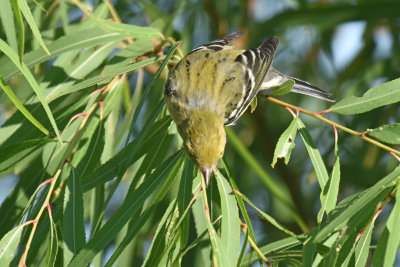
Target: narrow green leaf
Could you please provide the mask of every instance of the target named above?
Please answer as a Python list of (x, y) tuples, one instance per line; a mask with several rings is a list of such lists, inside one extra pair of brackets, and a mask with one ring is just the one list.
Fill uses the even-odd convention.
[[(235, 194), (236, 199), (240, 210), (240, 212), (246, 224), (249, 235), (253, 240), (256, 243), (257, 240), (254, 234), (254, 231), (243, 200), (238, 194)], [(234, 190), (239, 191), (239, 190), (235, 182), (230, 173), (229, 167), (227, 165), (225, 161), (225, 160), (222, 161), (223, 165), (223, 169), (221, 170), (220, 168), (220, 171), (226, 171), (225, 175), (228, 177), (231, 184)]]
[(94, 256), (106, 247), (116, 236), (137, 211), (140, 211), (145, 201), (163, 182), (168, 176), (171, 170), (182, 157), (182, 152), (179, 151), (166, 160), (151, 176), (147, 177), (143, 183), (134, 191), (128, 194), (122, 204), (109, 220), (102, 227), (89, 241), (78, 254), (73, 259), (68, 266), (84, 266), (90, 263)]
[[(182, 222), (185, 215), (188, 210), (184, 210), (183, 214), (179, 214), (179, 210), (177, 206), (176, 199), (174, 199), (171, 204), (174, 203), (174, 207), (173, 212), (169, 218), (168, 223), (165, 228), (166, 232), (162, 235), (159, 243), (155, 238), (152, 243), (153, 249), (152, 254), (156, 254), (156, 258), (152, 257), (153, 264), (148, 264), (148, 266), (155, 266), (154, 262), (161, 267), (166, 266), (168, 262), (173, 260), (177, 255), (177, 253), (172, 253), (176, 255), (171, 255), (171, 252), (179, 251), (184, 247), (179, 243), (180, 237), (176, 234), (177, 230)], [(158, 204), (163, 198), (177, 176), (178, 172), (181, 168), (184, 159), (182, 150), (182, 155), (181, 159), (171, 171), (169, 177), (166, 181), (158, 190), (155, 194), (155, 197), (152, 204), (153, 206)], [(165, 240), (165, 244), (161, 244), (164, 242), (161, 240)]]
[(332, 233), (342, 230), (345, 226), (351, 223), (351, 227), (355, 227), (354, 223), (364, 218), (361, 217), (368, 215), (365, 209), (370, 207), (373, 213), (377, 203), (392, 190), (400, 174), (400, 167), (398, 167), (370, 188), (358, 195), (354, 195), (350, 198), (342, 200), (346, 202), (341, 205), (341, 202), (333, 211), (328, 223), (316, 234), (315, 242), (319, 243), (326, 238)]
[[(8, 146), (28, 140), (37, 139), (41, 139), (46, 136), (36, 128), (27, 120), (25, 118), (21, 112), (14, 112), (4, 123), (0, 129), (0, 150), (4, 147)], [(60, 104), (59, 102), (50, 104), (51, 109), (53, 110), (56, 121), (63, 127), (66, 125), (72, 116), (82, 111), (90, 96), (78, 93), (72, 96), (68, 101), (66, 106)], [(32, 114), (35, 117), (39, 119), (44, 119), (43, 124), (47, 129), (51, 128), (49, 121), (45, 119), (46, 117), (41, 104), (34, 95), (31, 96), (35, 99), (35, 103), (31, 105), (25, 104), (27, 108)], [(62, 139), (69, 140), (76, 131), (70, 131), (69, 128), (63, 130)], [(70, 134), (64, 134), (65, 131), (72, 133)], [(59, 165), (55, 168), (58, 169)]]
[(297, 132), (298, 124), (297, 125), (298, 116), (296, 116), (290, 124), (288, 128), (282, 133), (275, 148), (273, 159), (271, 165), (274, 169), (274, 167), (277, 162), (278, 158), (284, 158), (285, 160), (285, 164), (288, 164), (291, 154), (292, 151), (295, 146), (295, 140)]
[[(308, 252), (305, 248), (303, 252), (305, 254), (310, 254), (303, 257), (311, 260), (309, 261), (313, 260), (312, 265), (315, 266), (323, 266), (327, 264), (330, 266), (336, 266), (335, 264), (340, 251), (338, 245), (340, 242), (340, 237), (339, 233), (334, 233), (326, 240), (322, 244), (318, 244), (314, 247), (316, 251), (315, 255), (312, 249)], [(313, 242), (309, 241), (306, 243), (310, 243), (310, 248), (314, 248), (313, 247)], [(316, 231), (311, 234), (311, 241), (315, 234)], [(304, 263), (308, 263), (306, 260)]]
[[(211, 243), (213, 262), (218, 267), (223, 267), (228, 262), (230, 262), (227, 254), (227, 250), (228, 244), (224, 243), (222, 243), (221, 239), (218, 235), (211, 221), (206, 219), (206, 224), (207, 226), (209, 236)], [(203, 207), (203, 216), (207, 219), (206, 213), (205, 215), (206, 210), (204, 205), (204, 201), (202, 199)], [(199, 197), (203, 198), (203, 195), (199, 196)]]
[(0, 86), (4, 91), (17, 108), (34, 126), (44, 133), (44, 134), (49, 135), (49, 131), (28, 111), (13, 92), (8, 86), (0, 75)]
[(176, 200), (170, 203), (159, 223), (150, 247), (143, 264), (141, 265), (144, 267), (149, 267), (158, 266), (161, 264), (162, 267), (167, 265), (164, 261), (164, 266), (162, 259), (164, 255), (168, 253), (172, 245), (169, 243), (172, 243), (176, 237), (171, 237), (169, 231), (170, 225), (176, 223), (174, 222), (178, 219), (175, 217), (179, 214), (176, 211), (176, 204), (177, 206)]
[(125, 66), (121, 66), (113, 72), (100, 75), (83, 80), (83, 81), (66, 88), (62, 90), (52, 92), (48, 97), (47, 95), (47, 101), (51, 102), (60, 97), (64, 95), (73, 93), (78, 91), (89, 87), (95, 85), (103, 84), (109, 82), (113, 78), (118, 75), (119, 75), (133, 71), (159, 61), (166, 59), (165, 55), (160, 57), (150, 58), (136, 63)]
[(339, 189), (340, 175), (340, 162), (339, 157), (337, 140), (336, 139), (335, 146), (335, 159), (333, 168), (330, 179), (329, 180), (321, 192), (320, 198), (321, 200), (321, 208), (318, 215), (318, 220), (321, 221), (324, 213), (325, 211), (328, 215), (335, 207), (337, 202), (337, 198)]
[(161, 162), (170, 155), (170, 151), (171, 145), (175, 137), (174, 135), (165, 129), (156, 134), (157, 138), (154, 142), (146, 142), (142, 143), (140, 150), (145, 155), (140, 160), (140, 165), (137, 169), (135, 175), (132, 180), (131, 187), (137, 183), (141, 178), (150, 175), (153, 169), (158, 166), (158, 163)]
[[(337, 265), (341, 264), (340, 265), (341, 267), (354, 266), (354, 251), (356, 247), (356, 243), (355, 240), (350, 240), (352, 241), (347, 241), (353, 243), (352, 251), (351, 252), (345, 251), (340, 251), (342, 252), (341, 254), (347, 253), (345, 257), (342, 257), (345, 259), (341, 261), (340, 260), (339, 258)], [(340, 258), (340, 254), (339, 257)]]
[(333, 112), (345, 115), (354, 114), (358, 114), (363, 113), (382, 106), (392, 104), (400, 101), (400, 78), (387, 82), (370, 89), (361, 97), (357, 97), (351, 96), (344, 99), (338, 102), (328, 109), (329, 112)]
[[(163, 183), (159, 184), (157, 190), (153, 191), (154, 197), (151, 203), (153, 205), (158, 204), (163, 199), (178, 175), (178, 173), (181, 169), (183, 162), (184, 156), (183, 158), (184, 152), (180, 149), (177, 153), (179, 154), (178, 159), (178, 160), (175, 165), (171, 168), (169, 168), (169, 172), (167, 177), (164, 181)], [(150, 173), (147, 177), (151, 177)], [(157, 164), (157, 168), (159, 168), (158, 163)]]
[(351, 260), (354, 255), (354, 251), (356, 246), (356, 242), (355, 240), (358, 234), (354, 231), (351, 230), (347, 232), (343, 231), (339, 236), (337, 240), (330, 249), (328, 255), (326, 255), (322, 262), (321, 266), (341, 266), (345, 267), (346, 264)]
[(362, 235), (360, 239), (357, 244), (355, 251), (355, 265), (353, 266), (366, 266), (367, 261), (368, 259), (370, 248), (372, 235), (374, 227), (374, 223), (372, 222), (367, 228)]
[(157, 29), (150, 27), (145, 27), (127, 24), (122, 23), (118, 23), (107, 20), (100, 19), (96, 17), (93, 15), (89, 16), (97, 26), (102, 29), (109, 32), (115, 32), (119, 33), (128, 37), (139, 38), (156, 38), (161, 36), (161, 34), (158, 29)]
[(4, 52), (19, 69), (23, 74), (28, 81), (35, 93), (39, 99), (42, 105), (45, 110), (48, 117), (52, 125), (56, 135), (57, 137), (61, 144), (62, 140), (56, 123), (49, 107), (42, 93), (42, 91), (35, 79), (33, 75), (25, 64), (24, 62), (20, 63), (17, 55), (4, 41), (0, 39), (0, 50)]
[(290, 93), (295, 83), (293, 80), (289, 79), (277, 87), (272, 91), (271, 95), (282, 95)]
[(13, 170), (17, 169), (21, 166), (20, 163), (25, 165), (25, 160), (31, 156), (34, 156), (41, 152), (41, 148), (46, 144), (51, 142), (55, 142), (55, 140), (46, 138), (47, 139), (39, 139), (29, 140), (18, 143), (12, 145), (6, 146), (1, 147), (0, 152), (0, 175), (3, 174), (9, 173)]
[(229, 255), (228, 259), (230, 264), (224, 263), (230, 266), (236, 266), (240, 248), (240, 222), (239, 213), (236, 201), (236, 199), (231, 187), (225, 177), (223, 177), (221, 173), (217, 172), (216, 176), (221, 202), (222, 217), (221, 230), (221, 242), (226, 250), (226, 255)]
[[(98, 116), (94, 116), (90, 121), (82, 135), (78, 150), (74, 154), (72, 161), (71, 161), (73, 166), (76, 166), (76, 171), (79, 175), (79, 180), (85, 175), (91, 173), (99, 166), (100, 162), (101, 155), (103, 151), (104, 147), (104, 129), (103, 120)], [(108, 96), (106, 100), (109, 100)]]
[(400, 229), (399, 225), (400, 211), (400, 194), (399, 185), (400, 177), (398, 177), (397, 189), (395, 198), (396, 200), (387, 222), (384, 230), (378, 241), (377, 247), (374, 252), (371, 265), (374, 266), (394, 266), (395, 259), (398, 252), (398, 248), (400, 243)]
[[(208, 229), (205, 216), (204, 215), (204, 207), (202, 199), (203, 196), (200, 192), (197, 199), (193, 204), (191, 210), (193, 215), (195, 228), (196, 232), (196, 237), (197, 244), (202, 240), (206, 240), (207, 244), (210, 244), (208, 233)], [(205, 246), (200, 246), (198, 255), (200, 266), (211, 266), (210, 256), (211, 254), (211, 245)], [(201, 182), (202, 176), (198, 170), (196, 177), (193, 182), (192, 192), (197, 192), (201, 186)]]
[(38, 41), (40, 45), (47, 54), (50, 55), (50, 53), (48, 49), (43, 40), (39, 30), (36, 24), (32, 14), (28, 5), (26, 1), (24, 0), (18, 0), (21, 10), (25, 18), (33, 33), (35, 37)]
[(12, 8), (9, 0), (0, 0), (0, 17), (2, 24), (7, 40), (9, 44), (14, 50), (14, 51), (18, 51), (17, 34), (14, 20)]
[(168, 244), (166, 253), (164, 253), (163, 257), (157, 265), (159, 267), (163, 267), (167, 265), (169, 263), (174, 267), (179, 267), (182, 265), (179, 265), (177, 261), (180, 258), (178, 257), (181, 252), (181, 250), (183, 247), (180, 243), (180, 239), (178, 238), (173, 238)]
[(50, 230), (49, 239), (47, 243), (46, 263), (46, 266), (52, 267), (55, 266), (56, 258), (58, 250), (58, 242), (57, 231), (56, 226), (53, 220), (52, 216), (49, 217), (50, 221)]
[[(182, 227), (187, 218), (193, 202), (189, 202), (181, 212), (178, 207), (175, 208), (174, 213), (169, 216), (170, 218), (167, 226), (164, 227), (166, 231), (162, 236), (159, 235), (154, 238), (152, 243), (151, 254), (146, 256), (146, 264), (150, 266), (163, 266), (167, 265), (167, 262), (180, 262), (185, 253), (189, 250), (191, 246), (187, 247), (182, 253), (182, 250), (186, 245), (181, 242), (182, 238)], [(190, 162), (192, 170), (188, 170), (187, 163), (181, 177), (181, 182), (184, 177), (186, 171), (191, 171), (192, 175), (189, 175), (189, 178), (193, 178), (193, 170), (194, 164), (185, 156), (186, 162)], [(160, 189), (153, 201), (152, 208), (161, 201), (160, 194), (162, 191)], [(199, 186), (193, 186), (196, 190), (192, 191), (190, 188), (190, 195), (199, 192)], [(177, 172), (171, 172), (171, 178), (177, 176)], [(185, 182), (186, 186), (188, 184), (192, 185), (192, 183)], [(175, 169), (179, 171), (179, 168)], [(178, 192), (178, 198), (180, 195)], [(162, 240), (168, 240), (166, 242)]]
[[(96, 28), (91, 28), (69, 34), (61, 37), (48, 45), (51, 55), (48, 55), (41, 49), (34, 50), (24, 55), (24, 62), (29, 68), (57, 56), (70, 51), (82, 49), (114, 41), (122, 40), (125, 37), (118, 33), (112, 32), (104, 32), (103, 30)], [(20, 69), (14, 63), (2, 58), (0, 61), (0, 73), (7, 82), (12, 77), (19, 73)]]
[[(307, 239), (303, 242), (303, 247), (302, 251), (303, 257), (302, 263), (303, 261), (303, 266), (312, 266), (313, 263), (317, 261), (318, 253), (318, 248), (316, 243), (314, 242), (315, 236), (318, 232), (318, 228), (314, 227), (307, 235)], [(337, 236), (337, 233), (333, 233), (333, 235)]]
[[(47, 246), (48, 234), (49, 234), (51, 225), (49, 220), (42, 218), (39, 223), (36, 229), (34, 238), (33, 238), (31, 246), (29, 252), (28, 259), (28, 263), (34, 260), (42, 260), (43, 264), (38, 265), (44, 265)], [(54, 216), (53, 221), (58, 221), (62, 213), (63, 205), (63, 198), (61, 197), (56, 199), (52, 208), (52, 216)], [(35, 209), (37, 211), (41, 206), (45, 204), (46, 194), (42, 194), (38, 199), (35, 199), (35, 206), (32, 213), (30, 213), (31, 218), (36, 215)], [(25, 244), (28, 236), (24, 235), (21, 239), (21, 244)], [(19, 254), (15, 257), (14, 261), (20, 258), (23, 251), (19, 251)], [(47, 192), (48, 186), (47, 189), (43, 192)], [(38, 255), (37, 258), (33, 255)]]
[[(131, 242), (141, 228), (148, 221), (143, 218), (149, 218), (152, 213), (155, 209), (155, 207), (159, 204), (174, 181), (180, 169), (183, 162), (183, 155), (182, 158), (172, 167), (170, 172), (165, 180), (156, 193), (154, 193), (155, 196), (152, 201), (149, 208), (140, 214), (140, 209), (137, 210), (133, 217), (129, 225), (128, 230), (124, 237), (122, 241), (118, 246), (104, 267), (111, 267), (115, 262), (119, 256), (127, 247)], [(162, 249), (160, 253), (155, 253), (157, 254), (167, 253)], [(153, 240), (152, 245), (153, 247), (153, 243), (158, 241)], [(137, 217), (141, 218), (139, 220), (135, 219)], [(157, 258), (162, 255), (156, 255)], [(156, 246), (161, 245), (160, 243)], [(169, 237), (165, 239), (166, 241)]]
[[(359, 232), (353, 231), (350, 230), (343, 234), (341, 238), (342, 240), (335, 248), (331, 248), (331, 255), (333, 254), (339, 254), (337, 258), (336, 264), (339, 266), (347, 267), (348, 266), (354, 266), (355, 252), (357, 243), (356, 241), (359, 234)], [(336, 249), (336, 253), (335, 252)]]
[(7, 233), (0, 241), (0, 266), (9, 266), (9, 264), (13, 258), (16, 252), (21, 236), (24, 225), (25, 227), (28, 223), (32, 223), (32, 221), (31, 221), (21, 225), (20, 225), (14, 228)]
[[(138, 212), (134, 214), (130, 224), (129, 227), (128, 231), (124, 237), (124, 238), (115, 250), (109, 259), (104, 266), (105, 267), (112, 267), (122, 253), (128, 246), (139, 231), (149, 220), (155, 209), (154, 205), (145, 211), (140, 214)], [(137, 218), (138, 216), (138, 219), (134, 219)]]
[(19, 8), (18, 0), (11, 0), (11, 3), (14, 15), (16, 21), (18, 36), (18, 54), (21, 61), (24, 54), (25, 42), (25, 35), (24, 24), (22, 16), (20, 6)]
[[(269, 255), (277, 252), (284, 251), (297, 246), (301, 245), (302, 243), (299, 238), (288, 237), (274, 242), (272, 242), (262, 247), (260, 247), (260, 251), (266, 256), (269, 257)], [(239, 266), (244, 267), (245, 267), (259, 259), (257, 253), (251, 252), (253, 253), (248, 253), (244, 258), (242, 264)]]
[(61, 0), (59, 3), (59, 7), (62, 24), (63, 29), (65, 34), (69, 34), (71, 32), (70, 30), (68, 18), (68, 14), (67, 1), (65, 0)]
[(243, 262), (244, 256), (247, 249), (249, 236), (249, 231), (246, 231), (246, 233), (242, 243), (242, 246), (237, 263), (236, 267), (237, 266), (241, 266)]
[(302, 121), (299, 119), (297, 120), (299, 132), (303, 140), (312, 163), (314, 167), (315, 172), (318, 179), (319, 184), (322, 190), (324, 188), (329, 178), (325, 165), (319, 152), (309, 132)]
[[(133, 115), (130, 127), (129, 133), (133, 132), (133, 127), (137, 119), (138, 119), (139, 113), (141, 111), (144, 104), (147, 98), (151, 91), (151, 89), (154, 83), (158, 80), (168, 63), (171, 58), (180, 44), (180, 42), (176, 42), (170, 49), (169, 53), (166, 55), (165, 60), (164, 60), (151, 81), (148, 84), (137, 106)], [(125, 144), (127, 144), (130, 136), (129, 134)]]
[(250, 104), (250, 112), (253, 113), (257, 106), (257, 101), (258, 101), (257, 99), (259, 98), (255, 97)]
[[(210, 248), (210, 246), (203, 246), (202, 247), (201, 242), (205, 241), (209, 242), (206, 236), (207, 236), (207, 228), (205, 225), (205, 219), (204, 222), (204, 231), (198, 233), (196, 239), (191, 242), (180, 254), (178, 258), (176, 260), (175, 258), (174, 266), (181, 266), (182, 258), (192, 249), (196, 247), (200, 250), (201, 256), (197, 261), (203, 264), (204, 265), (209, 262)], [(198, 217), (194, 214), (198, 214), (199, 210), (199, 209), (196, 208), (196, 203), (198, 202), (194, 202), (192, 211), (197, 210), (193, 213), (195, 218)], [(218, 217), (217, 219), (213, 221), (214, 225), (219, 222), (221, 217)], [(197, 193), (200, 187), (200, 183), (195, 183), (198, 185), (196, 188)], [(197, 179), (197, 182), (199, 182), (199, 179)], [(197, 205), (198, 208), (201, 205)], [(175, 264), (180, 263), (177, 265)], [(197, 223), (196, 226), (198, 226)], [(196, 223), (196, 218), (195, 221)]]
[(25, 213), (26, 209), (31, 206), (31, 205), (36, 199), (35, 197), (38, 189), (37, 188), (43, 178), (43, 173), (42, 158), (38, 156), (31, 162), (33, 163), (24, 168), (22, 172), (19, 175), (19, 180), (7, 197), (2, 203), (0, 207), (0, 238), (2, 237), (17, 224), (21, 224), (23, 220)]
[(132, 64), (132, 59), (138, 58), (140, 56), (145, 54), (150, 51), (154, 49), (155, 45), (152, 40), (148, 39), (137, 39), (136, 41), (129, 44), (124, 48), (117, 53), (115, 55), (104, 67), (103, 72), (104, 73), (114, 72), (114, 70), (119, 68), (122, 65), (127, 65)]
[[(195, 177), (194, 169), (195, 170), (193, 161), (188, 158), (186, 158), (184, 170), (183, 170), (179, 188), (178, 195), (177, 200), (178, 198), (178, 204), (179, 214), (182, 216), (191, 199), (192, 194), (192, 190), (193, 180)], [(189, 232), (190, 216), (186, 216), (179, 229), (180, 233), (181, 245), (185, 246), (188, 240), (189, 236)]]
[[(160, 113), (164, 105), (163, 101), (161, 101), (156, 108), (149, 118), (146, 122), (145, 125), (136, 138), (131, 144), (130, 150), (125, 148), (108, 162), (99, 168), (95, 173), (86, 178), (83, 178), (83, 188), (85, 191), (90, 189), (90, 186), (95, 186), (99, 183), (103, 183), (108, 180), (116, 176), (118, 176), (118, 172), (126, 170), (134, 161), (138, 151), (143, 141), (151, 135), (160, 131), (160, 129), (152, 129), (155, 131), (150, 131), (151, 127), (159, 124), (154, 124), (154, 122)], [(153, 80), (154, 81), (158, 79), (163, 69), (166, 65), (169, 59), (175, 51), (179, 43), (176, 43), (171, 49), (169, 54), (167, 56), (154, 77)], [(135, 122), (144, 103), (150, 91), (150, 88), (147, 88), (146, 92), (143, 96), (138, 106), (135, 111), (132, 121)], [(171, 120), (168, 117), (167, 122), (169, 124)], [(117, 156), (120, 156), (118, 160), (116, 160)], [(115, 166), (119, 166), (119, 168), (115, 168)], [(163, 129), (168, 130), (168, 127)], [(85, 184), (86, 181), (89, 184)]]
[(369, 129), (367, 130), (367, 134), (389, 144), (400, 144), (400, 123), (395, 123), (388, 125), (384, 125), (374, 129)]
[(105, 60), (109, 57), (112, 52), (116, 47), (117, 42), (109, 42), (103, 45), (87, 49), (84, 51), (80, 52), (78, 56), (74, 58), (72, 62), (70, 60), (70, 64), (62, 66), (60, 66), (65, 72), (69, 77), (76, 79), (83, 79), (89, 74), (93, 71), (99, 68)]
[(74, 255), (78, 254), (81, 250), (85, 244), (84, 212), (83, 201), (83, 195), (81, 185), (79, 178), (75, 172), (75, 168), (71, 167), (70, 177), (69, 177), (67, 186), (65, 192), (64, 201), (63, 224), (63, 238), (64, 242), (63, 246), (64, 264), (66, 265), (70, 262)]
[(250, 201), (247, 197), (242, 194), (238, 194), (240, 198), (241, 197), (242, 198), (256, 210), (261, 216), (264, 219), (270, 223), (278, 229), (289, 235), (290, 235), (295, 238), (296, 238), (296, 235), (294, 233), (287, 229), (278, 222), (271, 216), (261, 210)]
[[(82, 177), (82, 187), (85, 192), (112, 179), (125, 171), (127, 168), (147, 152), (146, 147), (149, 142), (160, 142), (160, 136), (168, 130), (168, 127), (171, 122), (170, 118), (163, 119), (154, 123), (155, 120), (161, 110), (162, 105), (159, 106), (146, 122), (145, 126), (135, 140), (130, 143), (113, 157), (94, 171)], [(147, 130), (146, 130), (147, 126), (151, 127)]]

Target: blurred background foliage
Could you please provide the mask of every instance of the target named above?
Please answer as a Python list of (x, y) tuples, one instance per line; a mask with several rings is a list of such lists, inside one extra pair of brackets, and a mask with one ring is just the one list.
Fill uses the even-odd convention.
[[(164, 36), (183, 41), (179, 46), (185, 54), (195, 47), (234, 31), (241, 30), (246, 34), (234, 44), (242, 48), (255, 47), (271, 36), (277, 36), (281, 42), (274, 60), (274, 66), (281, 71), (316, 85), (331, 93), (336, 100), (352, 95), (361, 96), (370, 88), (398, 77), (400, 72), (400, 1), (391, 0), (382, 1), (270, 0), (229, 1), (195, 0), (142, 0), (134, 1), (116, 0), (111, 2), (123, 23), (157, 28)], [(279, 137), (292, 120), (291, 114), (281, 107), (260, 98), (256, 110), (251, 114), (248, 110), (232, 129), (254, 158), (248, 159), (228, 140), (224, 158), (240, 191), (258, 206), (296, 233), (302, 232), (289, 210), (273, 197), (260, 174), (248, 161), (256, 159), (265, 175), (271, 178), (292, 199), (297, 211), (310, 229), (317, 224), (316, 218), (320, 205), (319, 195), (320, 191), (313, 168), (304, 145), (298, 136), (290, 163), (286, 165), (280, 160), (273, 170), (271, 166), (274, 149)], [(164, 76), (148, 87), (157, 68), (151, 65), (145, 69), (128, 73), (120, 94), (116, 96), (119, 109), (113, 109), (105, 127), (112, 130), (107, 134), (115, 134), (113, 147), (103, 147), (110, 151), (109, 158), (120, 150), (129, 136), (136, 137), (142, 129), (145, 121), (162, 97)], [(341, 161), (341, 178), (338, 200), (372, 186), (395, 167), (398, 162), (386, 152), (356, 137), (339, 131), (339, 153)], [(87, 22), (87, 14), (83, 13), (76, 1), (44, 1), (27, 1), (36, 23), (46, 43), (75, 31), (77, 26)], [(33, 149), (30, 155), (14, 167), (12, 175), (8, 169), (0, 180), (0, 203), (14, 194), (22, 194), (11, 190), (19, 182), (24, 181), (26, 198), (30, 197), (41, 181), (53, 173), (47, 168), (44, 175), (40, 170), (45, 169), (38, 154)], [(399, 121), (400, 106), (396, 104), (382, 107), (363, 114), (346, 116), (329, 113), (326, 117), (347, 127), (362, 132), (368, 129)], [(64, 82), (82, 80), (99, 75), (102, 62), (87, 73), (75, 72), (73, 63), (79, 63), (79, 57), (67, 67), (58, 64), (59, 57), (35, 66), (32, 71), (37, 79), (50, 93), (58, 84), (52, 84), (54, 75), (59, 75)], [(308, 116), (302, 116), (330, 172), (334, 158), (334, 132), (332, 127)], [(160, 216), (156, 212), (150, 218), (125, 257), (130, 266), (139, 266), (143, 260)], [(55, 100), (50, 106), (60, 129), (64, 128), (71, 117), (82, 110), (79, 102), (89, 92), (79, 91), (62, 99)], [(248, 211), (259, 244), (263, 245), (284, 237), (276, 228), (263, 221), (253, 209), (249, 207)], [(122, 183), (107, 209), (106, 217), (112, 214), (122, 201), (130, 181), (138, 173), (145, 173), (149, 170), (138, 170), (139, 164), (132, 166), (124, 176)], [(329, 107), (330, 103), (300, 95), (290, 94), (279, 98), (295, 105), (314, 111), (321, 111)], [(27, 82), (18, 75), (7, 81), (18, 98), (30, 109), (36, 102), (31, 91), (26, 89)], [(4, 92), (0, 92), (0, 124), (3, 131), (9, 131), (10, 118), (16, 121), (21, 120), (21, 116), (14, 118), (15, 107)], [(161, 162), (179, 148), (179, 138), (172, 130), (155, 161)], [(151, 49), (155, 45), (149, 41), (143, 47), (143, 51), (125, 50), (124, 58), (108, 61), (106, 65), (127, 64), (130, 52), (133, 59)], [(124, 121), (130, 118), (144, 91), (149, 89), (148, 96), (129, 133), (129, 124)], [(41, 47), (25, 22), (25, 53)], [(105, 2), (93, 0), (79, 3), (100, 16), (102, 11), (98, 8)], [(15, 51), (19, 50), (18, 39), (7, 39), (3, 25), (0, 29), (0, 35)], [(378, 223), (386, 218), (384, 213), (378, 220), (372, 243), (376, 243), (383, 229)], [(119, 51), (111, 45), (101, 57), (105, 61)], [(188, 254), (183, 263), (188, 265), (197, 256), (195, 252)], [(38, 136), (37, 129), (30, 128), (25, 140)], [(158, 208), (165, 211), (172, 191)], [(36, 171), (24, 172), (28, 166), (39, 164)], [(1, 229), (1, 236), (12, 227), (12, 219), (7, 228)], [(33, 113), (44, 119), (43, 110)], [(101, 164), (109, 159), (98, 157)], [(90, 145), (89, 137), (82, 142)], [(43, 177), (33, 180), (32, 175)], [(50, 123), (45, 123), (48, 129), (52, 128)]]

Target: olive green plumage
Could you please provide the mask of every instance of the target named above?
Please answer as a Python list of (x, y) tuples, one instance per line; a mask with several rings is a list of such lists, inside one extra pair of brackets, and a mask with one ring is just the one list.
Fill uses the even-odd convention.
[[(165, 86), (164, 96), (166, 105), (177, 126), (178, 131), (183, 140), (183, 147), (187, 153), (196, 163), (203, 173), (207, 183), (212, 170), (223, 155), (226, 142), (226, 137), (224, 126), (233, 124), (245, 111), (261, 88), (264, 89), (278, 85), (290, 79), (271, 67), (272, 60), (279, 42), (275, 37), (269, 39), (256, 49), (242, 50), (230, 45), (231, 41), (241, 35), (241, 33), (233, 33), (220, 39), (201, 46), (193, 50), (180, 61), (171, 72)], [(299, 80), (295, 80), (303, 87), (296, 90), (300, 93), (311, 94), (316, 97), (330, 99), (328, 95), (319, 89)]]
[[(235, 64), (230, 64), (237, 55), (239, 51), (231, 51), (232, 53), (224, 54), (207, 51), (199, 51), (199, 52), (191, 54), (182, 59), (171, 73), (169, 79), (167, 87), (176, 89), (165, 95), (165, 101), (169, 111), (177, 126), (178, 131), (183, 140), (183, 147), (188, 154), (196, 163), (203, 172), (213, 168), (223, 154), (226, 141), (226, 137), (224, 128), (225, 114), (229, 112), (233, 107), (233, 103), (239, 102), (242, 97), (242, 93), (235, 90), (235, 85), (232, 85), (232, 81), (240, 79), (240, 74), (235, 68)], [(207, 62), (200, 58), (208, 58)]]
[(231, 112), (235, 108), (235, 104), (239, 102), (243, 97), (242, 88), (244, 84), (241, 64), (233, 61), (242, 51), (238, 49), (224, 50), (223, 53), (203, 50), (188, 55), (182, 59), (171, 73), (169, 77), (170, 88), (175, 88), (170, 98), (167, 93), (165, 98), (168, 108), (176, 123), (179, 124), (181, 119), (189, 117), (187, 113), (197, 109), (200, 110), (209, 110), (214, 112), (220, 117), (224, 119), (226, 114)]

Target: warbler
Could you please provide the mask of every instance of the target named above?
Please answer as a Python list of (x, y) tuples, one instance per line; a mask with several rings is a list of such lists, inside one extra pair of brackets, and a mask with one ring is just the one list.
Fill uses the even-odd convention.
[(275, 37), (268, 39), (257, 48), (246, 50), (239, 49), (231, 45), (231, 41), (241, 36), (242, 32), (236, 32), (214, 41), (197, 47), (179, 61), (169, 75), (164, 88), (164, 97), (167, 108), (177, 126), (178, 131), (183, 140), (183, 147), (186, 152), (195, 162), (201, 171), (207, 184), (213, 169), (223, 155), (226, 142), (226, 135), (224, 126), (232, 125), (245, 111), (260, 90), (275, 87), (290, 79), (295, 82), (292, 92), (300, 93), (330, 101), (334, 101), (326, 92), (306, 82), (283, 74), (271, 66), (275, 52), (279, 43), (279, 39)]

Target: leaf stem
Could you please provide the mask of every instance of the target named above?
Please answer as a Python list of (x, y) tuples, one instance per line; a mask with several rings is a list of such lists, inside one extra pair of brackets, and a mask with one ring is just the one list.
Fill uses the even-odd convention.
[(50, 197), (55, 185), (55, 183), (61, 172), (62, 168), (62, 167), (57, 170), (57, 171), (50, 184), (50, 187), (45, 200), (40, 209), (37, 215), (34, 220), (32, 229), (29, 236), (25, 249), (25, 250), (20, 261), (20, 266), (26, 266), (26, 261), (27, 255), (31, 245), (33, 238), (35, 232), (41, 216), (44, 210), (47, 206), (47, 203), (49, 203)]
[(120, 23), (121, 23), (121, 20), (118, 14), (113, 5), (110, 1), (111, 0), (104, 0), (104, 1), (106, 4), (112, 16), (115, 21), (115, 22)]
[(313, 112), (282, 101), (269, 96), (263, 96), (263, 97), (271, 102), (272, 102), (287, 108), (293, 109), (306, 114), (322, 121), (332, 126), (342, 130), (353, 135), (357, 136), (366, 141), (387, 151), (400, 156), (400, 151), (397, 150), (383, 144), (373, 139), (366, 136), (364, 132), (359, 132), (346, 127), (323, 117), (322, 114), (327, 113), (325, 112)]
[[(205, 211), (206, 220), (207, 222), (210, 239), (210, 241), (213, 237), (213, 235), (211, 231), (213, 231), (212, 227), (211, 216), (210, 218), (209, 207), (208, 202), (206, 189), (207, 187), (205, 181), (205, 177), (202, 176), (201, 181), (201, 189), (203, 197), (203, 203)], [(215, 266), (217, 261), (215, 255), (214, 252), (212, 257), (213, 259), (213, 266)]]
[[(254, 242), (250, 236), (248, 236), (248, 240), (251, 247), (260, 257), (267, 265), (267, 266), (272, 267), (272, 265), (271, 263), (258, 247), (256, 243)], [(243, 231), (244, 235), (248, 234), (247, 233), (247, 225), (242, 222), (240, 222), (242, 231)]]
[[(91, 106), (85, 116), (83, 116), (83, 119), (68, 148), (66, 152), (64, 157), (65, 159), (57, 171), (53, 178), (52, 178), (44, 182), (47, 183), (50, 181), (50, 186), (46, 196), (45, 200), (39, 210), (39, 211), (34, 220), (33, 227), (31, 231), (24, 251), (21, 258), (20, 262), (20, 266), (26, 266), (26, 261), (29, 250), (32, 243), (33, 237), (36, 231), (37, 226), (45, 208), (46, 208), (49, 203), (51, 195), (53, 194), (54, 188), (58, 178), (63, 168), (65, 163), (67, 162), (71, 155), (80, 138), (82, 133), (86, 126), (91, 115), (94, 114), (100, 104), (109, 91), (113, 89), (119, 80), (120, 76), (116, 76), (107, 86), (100, 96), (98, 100)], [(43, 184), (39, 185), (42, 186)]]
[(397, 190), (398, 190), (398, 184), (385, 198), (383, 202), (381, 202), (378, 204), (374, 213), (374, 215), (368, 222), (359, 232), (357, 236), (355, 241), (358, 242), (362, 235), (369, 226), (375, 222), (377, 218), (381, 213), (383, 209), (391, 200), (395, 195)]

